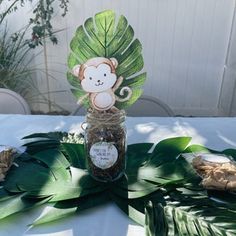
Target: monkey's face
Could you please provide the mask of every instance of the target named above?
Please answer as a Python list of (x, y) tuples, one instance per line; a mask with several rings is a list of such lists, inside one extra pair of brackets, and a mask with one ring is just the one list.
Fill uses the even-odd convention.
[(107, 64), (104, 63), (97, 66), (98, 67), (93, 66), (89, 66), (84, 69), (84, 77), (81, 82), (82, 88), (87, 92), (92, 93), (96, 93), (104, 91), (109, 89), (113, 87), (116, 82), (117, 77), (116, 74), (111, 72), (111, 67)]

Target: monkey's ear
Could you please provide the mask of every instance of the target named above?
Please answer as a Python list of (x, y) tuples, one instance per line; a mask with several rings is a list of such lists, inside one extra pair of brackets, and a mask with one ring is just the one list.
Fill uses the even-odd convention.
[(118, 65), (118, 62), (116, 58), (110, 58), (110, 60), (114, 66), (116, 69)]
[(75, 65), (72, 70), (72, 74), (77, 77), (79, 76), (80, 66), (81, 65)]

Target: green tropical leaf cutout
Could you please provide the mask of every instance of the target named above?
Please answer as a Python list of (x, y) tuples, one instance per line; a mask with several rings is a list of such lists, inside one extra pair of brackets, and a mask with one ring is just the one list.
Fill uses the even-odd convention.
[(168, 224), (166, 220), (165, 215), (164, 209), (161, 203), (158, 203), (154, 206), (152, 201), (148, 201), (145, 207), (145, 227), (146, 235), (149, 236), (160, 235), (164, 236), (168, 236)]
[[(129, 86), (132, 90), (132, 96), (127, 102), (116, 102), (115, 106), (120, 109), (124, 109), (133, 104), (142, 94), (142, 87), (146, 79), (146, 73), (137, 74), (142, 70), (144, 65), (142, 53), (142, 46), (139, 40), (134, 38), (134, 30), (128, 23), (127, 19), (122, 15), (117, 17), (114, 11), (108, 10), (99, 13), (85, 21), (84, 25), (79, 26), (70, 44), (71, 51), (68, 57), (68, 63), (69, 71), (67, 74), (67, 78), (72, 87), (72, 94), (79, 99), (87, 93), (82, 88), (78, 79), (72, 74), (72, 70), (75, 65), (84, 63), (89, 59), (96, 57), (116, 58), (118, 62), (118, 66), (116, 70), (117, 77), (122, 76), (124, 79), (120, 89), (116, 91), (116, 93), (119, 97), (119, 92), (122, 87)], [(88, 97), (81, 102), (86, 107), (90, 106), (89, 105)]]
[(99, 193), (97, 193), (96, 196), (92, 194), (76, 199), (69, 200), (59, 201), (52, 205), (50, 209), (39, 216), (32, 224), (32, 226), (40, 225), (54, 221), (56, 221), (69, 216), (73, 215), (82, 211), (93, 207), (100, 206), (110, 201), (110, 197), (108, 193), (106, 191)]
[(140, 143), (127, 146), (127, 168), (124, 176), (115, 182), (109, 183), (98, 182), (89, 175), (86, 169), (85, 155), (82, 144), (74, 143), (78, 141), (74, 135), (63, 135), (56, 133), (41, 133), (28, 136), (29, 141), (32, 137), (34, 141), (25, 145), (30, 153), (25, 153), (18, 157), (8, 173), (5, 181), (0, 183), (0, 220), (16, 213), (21, 212), (46, 203), (51, 206), (50, 210), (36, 218), (31, 226), (35, 226), (62, 219), (74, 214), (78, 214), (82, 211), (109, 202), (113, 202), (133, 220), (144, 227), (148, 236), (175, 236), (179, 235), (198, 236), (231, 236), (236, 235), (236, 202), (235, 195), (229, 192), (209, 191), (204, 190), (200, 184), (201, 180), (194, 170), (191, 164), (181, 154), (188, 152), (208, 151), (214, 153), (221, 153), (236, 158), (236, 150), (230, 149), (219, 151), (211, 150), (203, 146), (190, 144), (190, 137), (178, 137), (162, 140), (158, 144), (148, 143)]
[(0, 216), (0, 220), (4, 218), (14, 214), (18, 212), (20, 212), (34, 208), (47, 202), (50, 200), (50, 197), (42, 198), (28, 198), (26, 197), (26, 193), (21, 193), (23, 194), (18, 194), (13, 198), (5, 200), (0, 202), (0, 209), (1, 213)]
[[(62, 152), (54, 149), (49, 149), (37, 153), (27, 160), (23, 160), (19, 158), (15, 161), (18, 167), (14, 166), (10, 170), (4, 183), (4, 189), (11, 193), (19, 194), (24, 192), (28, 196), (32, 196), (39, 198), (50, 197), (50, 202), (54, 202), (71, 199), (97, 192), (103, 191), (104, 187), (100, 185), (100, 183), (93, 180), (90, 176), (87, 171), (78, 168), (72, 167)], [(6, 198), (6, 194), (4, 193), (3, 197)]]
[(168, 203), (165, 208), (165, 218), (168, 223), (169, 229), (168, 235), (171, 236), (179, 235), (200, 236), (225, 236), (223, 235), (231, 236), (236, 235), (236, 222), (235, 213), (226, 208), (216, 207), (211, 207), (207, 204), (199, 202), (194, 203), (190, 201), (191, 202), (184, 203), (180, 202)]

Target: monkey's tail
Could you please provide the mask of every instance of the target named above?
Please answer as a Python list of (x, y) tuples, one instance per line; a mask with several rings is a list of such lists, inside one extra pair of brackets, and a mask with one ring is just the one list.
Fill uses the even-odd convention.
[(120, 90), (119, 95), (124, 96), (125, 93), (128, 93), (126, 97), (124, 98), (120, 98), (120, 97), (116, 95), (116, 101), (120, 102), (124, 102), (127, 101), (131, 98), (132, 94), (132, 90), (127, 86), (124, 87)]

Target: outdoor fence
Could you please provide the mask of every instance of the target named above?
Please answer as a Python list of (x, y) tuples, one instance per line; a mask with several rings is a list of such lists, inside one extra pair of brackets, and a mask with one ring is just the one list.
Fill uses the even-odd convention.
[[(70, 6), (67, 15), (63, 19), (58, 12), (54, 20), (55, 29), (62, 30), (58, 33), (59, 45), (52, 45), (49, 41), (45, 44), (42, 53), (34, 58), (34, 64), (43, 70), (36, 74), (38, 83), (44, 93), (50, 92), (48, 96), (52, 103), (51, 105), (40, 105), (39, 109), (47, 110), (52, 108), (54, 102), (58, 104), (65, 109), (71, 111), (76, 108), (76, 102), (70, 91), (70, 86), (66, 80), (67, 58), (70, 50), (69, 45), (77, 27), (82, 24), (89, 17), (105, 9), (112, 9), (116, 11), (118, 16), (122, 14), (126, 16), (129, 22), (134, 29), (135, 36), (142, 42), (145, 65), (144, 69), (148, 74), (148, 79), (144, 88), (144, 94), (157, 97), (166, 103), (179, 115), (213, 116), (218, 115), (236, 115), (236, 45), (235, 0), (98, 0), (70, 0)], [(35, 54), (40, 50), (36, 49)]]

